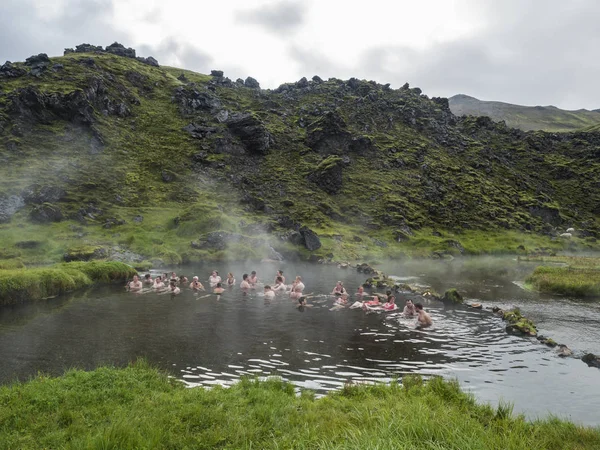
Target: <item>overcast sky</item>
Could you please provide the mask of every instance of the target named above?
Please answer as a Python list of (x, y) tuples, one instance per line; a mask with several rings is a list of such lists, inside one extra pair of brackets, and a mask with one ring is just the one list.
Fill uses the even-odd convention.
[(30, 55), (45, 52), (51, 56), (62, 55), (63, 49), (85, 42), (105, 46), (117, 41), (136, 49), (139, 56), (155, 56), (161, 64), (181, 67), (205, 73), (218, 68), (232, 79), (254, 76), (265, 89), (312, 76), (368, 79), (398, 87), (406, 82), (419, 87), (429, 96), (450, 96), (461, 92), (482, 99), (530, 105), (554, 105), (568, 109), (600, 109), (600, 1), (596, 0), (305, 0), (194, 0), (0, 0), (0, 60), (22, 61)]

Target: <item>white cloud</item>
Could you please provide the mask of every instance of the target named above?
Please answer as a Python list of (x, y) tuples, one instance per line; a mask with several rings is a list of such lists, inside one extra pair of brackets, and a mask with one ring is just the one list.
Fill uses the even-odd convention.
[(0, 28), (0, 58), (22, 60), (33, 53), (61, 54), (63, 47), (71, 47), (83, 42), (106, 46), (116, 40), (135, 48), (144, 56), (146, 51), (154, 51), (160, 62), (183, 65), (194, 70), (222, 69), (231, 78), (254, 76), (265, 87), (273, 87), (307, 76), (368, 78), (397, 87), (407, 81), (431, 96), (465, 93), (486, 99), (526, 104), (552, 104), (568, 108), (600, 108), (600, 91), (596, 86), (600, 71), (597, 49), (600, 45), (600, 34), (596, 32), (600, 17), (600, 4), (594, 0), (528, 0), (439, 0), (405, 1), (371, 0), (367, 2), (332, 0), (230, 0), (226, 2), (127, 0), (62, 0), (58, 3), (47, 0), (9, 0), (0, 4), (0, 17), (7, 18), (5, 26)]

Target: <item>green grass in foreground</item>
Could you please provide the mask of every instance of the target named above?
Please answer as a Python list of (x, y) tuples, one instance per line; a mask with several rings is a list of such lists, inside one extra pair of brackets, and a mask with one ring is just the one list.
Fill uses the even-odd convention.
[(0, 388), (0, 449), (74, 448), (107, 449), (183, 448), (206, 449), (210, 448), (381, 449), (585, 449), (600, 448), (600, 429), (586, 428), (553, 418), (531, 422), (512, 415), (511, 408), (503, 405), (495, 409), (487, 405), (478, 405), (471, 396), (460, 391), (458, 383), (435, 378), (425, 384), (417, 377), (407, 377), (403, 386), (350, 387), (318, 400), (308, 391), (297, 397), (292, 386), (279, 381), (259, 382), (245, 379), (230, 389), (187, 389), (141, 361), (125, 369), (101, 368), (91, 372), (73, 370), (58, 378), (39, 377), (29, 382)]
[(91, 285), (95, 282), (109, 282), (121, 280), (131, 277), (137, 273), (133, 268), (123, 263), (110, 261), (102, 262), (81, 262), (65, 263), (43, 268), (0, 270), (0, 304), (12, 304), (28, 300), (36, 300), (53, 296)]
[(600, 296), (600, 270), (591, 268), (585, 269), (581, 269), (569, 267), (554, 267), (540, 266), (535, 269), (533, 274), (526, 279), (526, 282), (541, 292), (575, 296), (580, 297), (587, 297)]

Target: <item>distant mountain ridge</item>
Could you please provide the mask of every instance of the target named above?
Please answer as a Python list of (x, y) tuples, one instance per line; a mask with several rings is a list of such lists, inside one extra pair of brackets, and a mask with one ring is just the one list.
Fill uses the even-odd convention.
[(526, 106), (494, 101), (485, 101), (463, 94), (459, 94), (449, 98), (450, 109), (456, 115), (488, 116), (495, 121), (505, 121), (508, 126), (526, 131), (539, 130), (560, 132), (565, 131), (572, 131), (593, 126), (600, 125), (600, 108), (592, 111), (584, 109), (573, 111), (565, 110), (552, 106)]

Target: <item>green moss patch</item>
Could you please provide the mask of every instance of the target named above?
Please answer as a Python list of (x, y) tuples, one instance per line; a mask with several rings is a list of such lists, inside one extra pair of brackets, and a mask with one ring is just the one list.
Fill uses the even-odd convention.
[(535, 269), (533, 273), (526, 280), (526, 282), (541, 292), (551, 293), (579, 297), (596, 297), (600, 296), (600, 269), (588, 268), (556, 267), (540, 266)]

